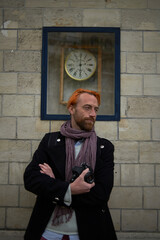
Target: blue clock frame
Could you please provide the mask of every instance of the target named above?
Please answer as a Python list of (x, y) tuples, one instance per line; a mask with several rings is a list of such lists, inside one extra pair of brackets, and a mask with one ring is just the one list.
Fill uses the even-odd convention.
[(97, 35), (100, 33), (110, 33), (114, 34), (115, 39), (114, 42), (114, 93), (113, 99), (114, 97), (114, 110), (113, 114), (98, 114), (96, 120), (99, 121), (119, 121), (120, 119), (120, 28), (108, 27), (43, 27), (42, 38), (42, 64), (41, 71), (42, 69), (41, 76), (41, 120), (66, 120), (70, 119), (70, 118), (69, 114), (58, 113), (58, 114), (54, 112), (50, 113), (47, 112), (47, 108), (48, 100), (47, 96), (48, 92), (47, 93), (48, 75), (48, 37), (50, 33), (97, 33)]

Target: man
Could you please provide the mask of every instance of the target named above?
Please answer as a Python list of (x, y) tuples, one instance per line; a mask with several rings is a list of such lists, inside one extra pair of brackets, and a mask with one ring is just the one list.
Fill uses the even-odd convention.
[[(117, 239), (107, 204), (113, 185), (113, 171), (114, 167), (113, 158), (113, 154), (114, 148), (111, 142), (105, 139), (97, 137), (94, 128), (97, 113), (100, 103), (100, 95), (93, 91), (81, 89), (77, 89), (69, 99), (67, 107), (72, 119), (63, 124), (59, 132), (46, 134), (42, 140), (37, 150), (34, 154), (33, 159), (26, 169), (24, 175), (25, 188), (38, 196), (24, 238), (26, 240), (52, 240), (59, 239), (82, 240), (115, 240)], [(73, 172), (72, 169), (76, 167), (78, 171)], [(83, 169), (84, 163), (88, 166)], [(73, 175), (76, 172), (77, 176)], [(89, 173), (89, 178), (86, 177)], [(94, 173), (93, 177), (92, 169)]]

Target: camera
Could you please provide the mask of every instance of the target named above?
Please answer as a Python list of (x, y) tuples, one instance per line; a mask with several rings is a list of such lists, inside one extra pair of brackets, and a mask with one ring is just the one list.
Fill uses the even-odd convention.
[(94, 182), (94, 174), (92, 168), (85, 163), (82, 163), (80, 167), (78, 166), (74, 166), (72, 169), (72, 177), (70, 182), (74, 182), (77, 177), (86, 169), (88, 168), (90, 170), (85, 174), (84, 178), (85, 182), (90, 183), (90, 184)]

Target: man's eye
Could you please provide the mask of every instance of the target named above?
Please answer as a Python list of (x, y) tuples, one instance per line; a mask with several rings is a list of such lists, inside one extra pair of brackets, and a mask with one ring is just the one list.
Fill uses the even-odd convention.
[(85, 111), (86, 110), (90, 110), (91, 108), (88, 106), (84, 106)]

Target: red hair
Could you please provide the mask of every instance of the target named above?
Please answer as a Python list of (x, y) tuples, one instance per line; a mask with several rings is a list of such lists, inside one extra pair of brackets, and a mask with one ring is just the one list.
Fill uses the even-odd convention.
[(82, 94), (85, 93), (87, 93), (91, 95), (95, 96), (98, 102), (98, 105), (100, 105), (100, 94), (94, 91), (80, 88), (75, 91), (73, 93), (69, 99), (67, 104), (67, 108), (71, 107), (69, 106), (71, 105), (75, 105), (77, 102), (78, 97)]

